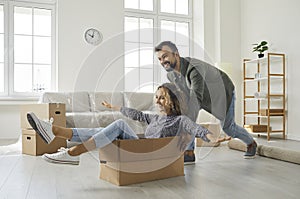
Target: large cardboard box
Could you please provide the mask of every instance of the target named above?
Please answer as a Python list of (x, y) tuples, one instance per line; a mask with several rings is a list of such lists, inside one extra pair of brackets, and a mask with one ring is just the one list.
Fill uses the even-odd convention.
[(220, 145), (220, 143), (215, 141), (219, 138), (221, 132), (221, 128), (219, 123), (200, 123), (200, 125), (208, 129), (212, 134), (213, 135), (208, 135), (208, 138), (212, 141), (208, 143), (208, 142), (203, 141), (201, 138), (196, 138), (196, 146), (199, 147), (216, 147)]
[(66, 147), (67, 145), (66, 140), (61, 138), (56, 138), (49, 144), (48, 144), (41, 138), (39, 134), (37, 134), (34, 130), (24, 129), (22, 131), (22, 153), (25, 154), (38, 156), (36, 155), (42, 155), (45, 153), (52, 153), (57, 152), (57, 150), (61, 147)]
[(148, 139), (128, 140), (117, 140), (103, 148), (99, 150), (99, 158), (101, 163), (100, 168), (100, 178), (116, 185), (126, 185), (168, 178), (178, 176), (184, 176), (184, 161), (182, 153), (178, 148), (178, 137), (169, 137), (167, 138)]
[(20, 109), (21, 128), (24, 129), (31, 129), (31, 127), (27, 120), (27, 113), (30, 112), (34, 112), (37, 116), (40, 119), (44, 120), (48, 120), (51, 118), (55, 119), (54, 120), (53, 124), (56, 125), (64, 127), (66, 126), (66, 115), (65, 104), (59, 103), (51, 103), (47, 104), (26, 104), (21, 106)]

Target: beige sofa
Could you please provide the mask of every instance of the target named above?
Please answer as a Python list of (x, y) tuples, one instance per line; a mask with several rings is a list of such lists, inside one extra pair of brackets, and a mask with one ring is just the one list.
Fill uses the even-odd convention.
[(79, 128), (83, 128), (104, 127), (108, 125), (114, 121), (118, 119), (123, 119), (127, 121), (133, 130), (137, 133), (143, 133), (146, 124), (137, 121), (133, 121), (123, 116), (120, 112), (110, 110), (100, 104), (104, 100), (114, 105), (130, 107), (148, 113), (155, 113), (155, 108), (153, 102), (154, 93), (145, 93), (123, 92), (55, 92), (44, 92), (40, 98), (39, 103), (62, 103), (66, 104), (66, 126), (71, 128), (74, 127)]

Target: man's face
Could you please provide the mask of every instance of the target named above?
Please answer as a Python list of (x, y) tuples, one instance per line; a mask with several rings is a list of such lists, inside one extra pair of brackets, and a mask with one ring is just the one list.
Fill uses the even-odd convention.
[(156, 52), (158, 59), (160, 63), (164, 68), (165, 70), (169, 72), (174, 70), (177, 64), (176, 55), (176, 54), (172, 52), (170, 48), (167, 46), (163, 46), (161, 51)]

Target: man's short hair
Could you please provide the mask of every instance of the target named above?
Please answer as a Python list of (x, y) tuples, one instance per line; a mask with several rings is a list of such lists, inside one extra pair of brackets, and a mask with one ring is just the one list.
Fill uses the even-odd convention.
[(156, 52), (161, 51), (163, 47), (163, 46), (167, 46), (171, 49), (172, 53), (177, 53), (178, 51), (178, 50), (175, 44), (170, 41), (164, 41), (160, 43), (154, 48), (155, 53)]

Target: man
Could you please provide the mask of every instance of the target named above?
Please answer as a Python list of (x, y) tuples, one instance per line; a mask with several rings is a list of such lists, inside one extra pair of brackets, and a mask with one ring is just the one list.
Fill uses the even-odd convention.
[[(247, 150), (244, 155), (245, 158), (254, 158), (256, 151), (257, 145), (252, 136), (243, 128), (237, 125), (234, 118), (235, 106), (235, 96), (234, 85), (226, 73), (207, 63), (193, 58), (186, 57), (184, 58), (180, 56), (176, 45), (169, 41), (163, 41), (155, 47), (154, 51), (155, 51), (159, 61), (168, 73), (167, 76), (170, 81), (174, 83), (189, 96), (189, 111), (187, 114), (192, 120), (196, 121), (197, 116), (200, 109), (203, 109), (210, 113), (220, 120), (224, 132), (233, 138), (238, 138), (244, 142), (247, 146)], [(194, 145), (194, 140), (192, 140), (184, 154), (185, 163), (191, 163), (195, 162)]]

